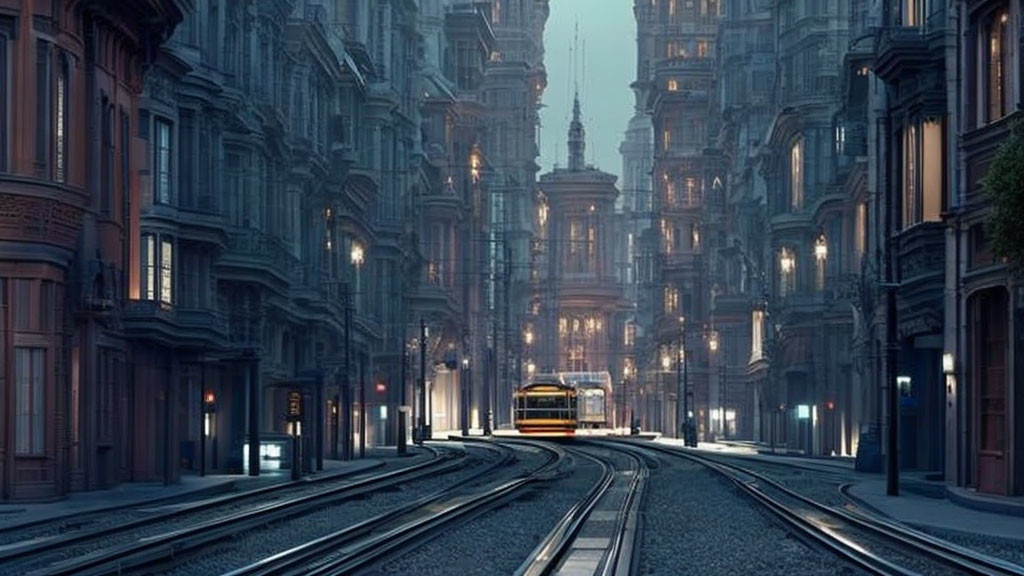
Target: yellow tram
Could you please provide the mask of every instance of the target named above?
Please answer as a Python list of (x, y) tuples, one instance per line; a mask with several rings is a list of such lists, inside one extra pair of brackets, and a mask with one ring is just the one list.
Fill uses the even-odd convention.
[(568, 384), (558, 375), (538, 375), (531, 379), (530, 383), (516, 390), (514, 394), (514, 412), (516, 428), (523, 434), (532, 434), (570, 436), (574, 434), (578, 424), (577, 393), (576, 388)]

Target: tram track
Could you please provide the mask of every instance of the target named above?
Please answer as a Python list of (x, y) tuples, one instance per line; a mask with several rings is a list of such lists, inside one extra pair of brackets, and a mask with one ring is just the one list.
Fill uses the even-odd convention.
[[(455, 446), (428, 447), (435, 454), (430, 460), (386, 473), (364, 473), (327, 483), (314, 491), (273, 491), (256, 496), (246, 493), (187, 504), (184, 510), (172, 510), (154, 517), (141, 518), (118, 527), (106, 526), (93, 530), (87, 528), (73, 533), (21, 543), (3, 550), (7, 555), (0, 573), (41, 575), (122, 573), (142, 566), (149, 572), (151, 568), (220, 540), (278, 521), (299, 516), (353, 499), (454, 472), (467, 465), (466, 449)], [(493, 465), (502, 465), (508, 458), (503, 458)]]
[(597, 462), (602, 471), (601, 478), (584, 498), (569, 510), (516, 571), (516, 576), (548, 576), (570, 567), (573, 572), (621, 576), (628, 576), (634, 569), (634, 547), (639, 528), (640, 511), (649, 474), (645, 459), (632, 450), (605, 446), (598, 449), (573, 449), (572, 452)]
[(509, 477), (486, 481), (474, 489), (456, 486), (433, 493), (359, 523), (229, 572), (224, 576), (295, 575), (299, 574), (316, 576), (352, 573), (367, 569), (389, 557), (406, 553), (415, 545), (419, 545), (448, 528), (462, 524), (515, 498), (535, 482), (556, 476), (565, 459), (565, 451), (546, 443), (518, 440), (503, 440), (486, 443), (527, 446), (544, 451), (547, 455), (540, 465), (524, 473), (515, 473)]
[[(112, 533), (224, 505), (240, 504), (246, 501), (285, 497), (322, 490), (332, 484), (369, 473), (386, 465), (382, 462), (374, 466), (346, 472), (307, 477), (299, 480), (283, 481), (255, 488), (232, 491), (223, 494), (203, 495), (182, 495), (151, 500), (142, 503), (134, 502), (36, 520), (0, 527), (0, 562), (7, 561), (48, 548), (70, 545), (80, 540), (93, 538), (105, 532)], [(431, 461), (441, 457), (435, 450), (429, 448)], [(402, 465), (397, 471), (408, 467)]]
[(652, 445), (644, 445), (652, 450), (697, 463), (721, 475), (769, 511), (795, 534), (808, 543), (829, 551), (868, 573), (905, 576), (923, 574), (1024, 575), (1024, 567), (947, 542), (902, 525), (840, 507), (823, 504), (791, 489), (762, 473), (736, 463), (708, 457), (692, 451)]

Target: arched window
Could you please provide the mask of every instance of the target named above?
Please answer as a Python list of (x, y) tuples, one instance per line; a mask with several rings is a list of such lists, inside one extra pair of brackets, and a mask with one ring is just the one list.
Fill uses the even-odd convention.
[(803, 138), (798, 138), (791, 146), (789, 155), (790, 163), (790, 207), (792, 211), (797, 211), (803, 208), (804, 200), (804, 149)]

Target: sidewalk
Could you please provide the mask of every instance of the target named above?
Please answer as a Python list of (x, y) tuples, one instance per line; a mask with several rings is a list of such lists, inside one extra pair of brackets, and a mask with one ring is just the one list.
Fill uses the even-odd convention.
[[(165, 504), (173, 501), (196, 500), (212, 497), (236, 490), (245, 491), (290, 481), (290, 470), (264, 471), (259, 477), (236, 474), (213, 474), (202, 477), (193, 474), (183, 475), (178, 483), (166, 486), (161, 483), (123, 483), (111, 489), (72, 493), (67, 498), (57, 501), (42, 503), (20, 503), (0, 504), (0, 529), (8, 529), (32, 523), (93, 512), (129, 507), (144, 503)], [(381, 466), (385, 459), (396, 457), (385, 453), (371, 454), (367, 459), (350, 461), (324, 460), (324, 470), (306, 478), (353, 474)]]
[[(884, 476), (862, 481), (851, 486), (848, 491), (849, 495), (873, 511), (907, 524), (972, 533), (983, 535), (1019, 540), (1024, 544), (1024, 516), (1018, 516), (1001, 513), (987, 512), (962, 506), (949, 499), (930, 498), (902, 489), (899, 497), (886, 496), (886, 481)], [(1011, 498), (1001, 504), (1013, 506)]]
[[(1019, 540), (1024, 544), (1024, 498), (1003, 498), (991, 497), (908, 474), (902, 477), (900, 497), (886, 496), (886, 480), (884, 475), (859, 473), (854, 470), (853, 458), (821, 457), (810, 458), (802, 455), (771, 454), (752, 443), (729, 442), (725, 443), (699, 443), (699, 449), (710, 452), (723, 453), (755, 459), (788, 462), (802, 466), (810, 464), (823, 465), (849, 472), (850, 484), (847, 494), (869, 511), (906, 524)], [(658, 441), (666, 444), (681, 445), (680, 440), (664, 438)]]

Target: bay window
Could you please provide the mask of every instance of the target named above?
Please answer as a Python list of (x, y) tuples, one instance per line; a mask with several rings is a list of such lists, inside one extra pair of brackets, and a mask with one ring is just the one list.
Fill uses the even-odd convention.
[(175, 274), (174, 245), (172, 238), (153, 234), (143, 234), (142, 241), (142, 294), (144, 300), (156, 300), (167, 305), (174, 304), (174, 278)]
[(939, 221), (942, 204), (942, 173), (944, 162), (942, 140), (942, 125), (940, 121), (928, 120), (920, 123), (912, 123), (903, 130), (903, 154), (902, 179), (903, 184), (902, 219), (904, 229), (925, 221)]

